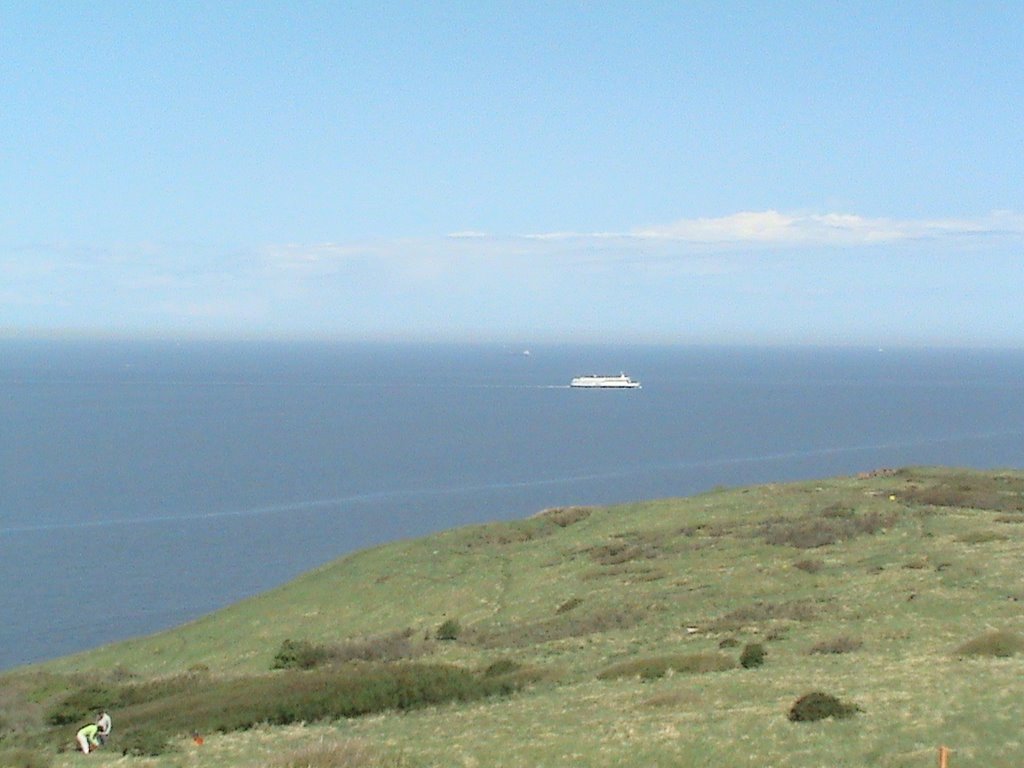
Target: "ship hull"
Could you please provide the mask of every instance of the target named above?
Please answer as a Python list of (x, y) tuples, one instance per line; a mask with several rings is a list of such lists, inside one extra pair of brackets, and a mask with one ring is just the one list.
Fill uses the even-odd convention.
[(574, 388), (624, 389), (639, 389), (641, 386), (639, 382), (633, 380), (624, 374), (616, 376), (604, 376), (592, 375), (577, 377), (571, 380), (570, 386)]

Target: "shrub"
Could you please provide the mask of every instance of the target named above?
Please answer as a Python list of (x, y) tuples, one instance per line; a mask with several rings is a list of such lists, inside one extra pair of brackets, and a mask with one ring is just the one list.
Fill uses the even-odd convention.
[(654, 559), (661, 557), (663, 553), (656, 542), (639, 539), (635, 541), (619, 541), (589, 548), (587, 552), (594, 561), (603, 566), (612, 566), (634, 561)]
[(400, 756), (383, 755), (378, 750), (363, 742), (349, 741), (344, 743), (324, 744), (297, 749), (278, 758), (270, 764), (274, 768), (401, 768), (409, 763)]
[(556, 610), (556, 615), (567, 613), (582, 604), (583, 600), (577, 597), (573, 597), (558, 606)]
[(158, 730), (139, 729), (126, 732), (123, 737), (119, 737), (119, 745), (124, 756), (152, 757), (161, 755), (171, 750), (168, 733)]
[(980, 544), (1008, 540), (1008, 536), (1000, 532), (979, 530), (975, 531), (966, 532), (958, 536), (956, 540), (966, 544)]
[(793, 621), (808, 621), (817, 617), (817, 611), (814, 605), (809, 601), (796, 601), (788, 603), (774, 603), (756, 602), (750, 605), (732, 611), (710, 622), (707, 627), (710, 631), (723, 632), (734, 632), (749, 626), (780, 620)]
[(124, 683), (132, 680), (136, 678), (136, 674), (122, 664), (116, 664), (111, 670), (109, 674), (110, 681), (116, 683)]
[(527, 686), (548, 681), (554, 681), (559, 679), (562, 671), (556, 668), (525, 665), (507, 660), (501, 660), (485, 669), (481, 676), (485, 681), (509, 687), (509, 691), (517, 691)]
[(492, 695), (511, 692), (514, 688), (502, 680), (485, 680), (465, 670), (449, 665), (428, 665), (402, 664), (361, 667), (330, 676), (316, 675), (301, 679), (294, 678), (285, 686), (262, 691), (259, 701), (267, 711), (250, 713), (235, 729), (248, 727), (264, 721), (276, 724), (317, 721), (365, 715), (390, 710), (406, 710), (422, 706), (453, 701), (469, 701)]
[(799, 570), (812, 574), (820, 572), (824, 566), (823, 561), (815, 559), (804, 559), (794, 563), (794, 567)]
[(855, 520), (855, 530), (859, 533), (873, 535), (891, 527), (897, 522), (897, 515), (894, 513), (884, 513), (873, 511), (858, 516)]
[(466, 638), (469, 643), (490, 648), (511, 648), (528, 646), (573, 637), (579, 637), (597, 633), (633, 627), (643, 620), (644, 614), (641, 610), (630, 608), (596, 608), (588, 612), (573, 611), (540, 621), (518, 623), (486, 629), (476, 629)]
[(273, 669), (312, 669), (326, 664), (356, 661), (396, 661), (415, 657), (419, 651), (412, 641), (413, 629), (404, 629), (399, 631), (352, 640), (339, 644), (316, 644), (303, 640), (294, 641), (289, 639), (284, 640), (271, 665)]
[(811, 722), (829, 718), (839, 719), (849, 717), (861, 710), (857, 706), (845, 703), (833, 696), (825, 693), (816, 691), (803, 695), (792, 705), (788, 717), (791, 722)]
[(796, 518), (779, 518), (767, 521), (761, 525), (761, 535), (768, 544), (779, 546), (788, 546), (801, 549), (817, 548), (852, 539), (863, 534), (874, 534), (892, 525), (896, 519), (895, 513), (883, 514), (876, 512), (856, 513), (849, 508), (832, 506), (817, 514), (810, 513)]
[(739, 660), (741, 666), (746, 669), (754, 668), (762, 666), (766, 655), (763, 645), (759, 643), (746, 644), (741, 654)]
[(271, 674), (230, 678), (210, 678), (187, 687), (180, 685), (148, 688), (149, 699), (142, 701), (142, 692), (136, 691), (137, 702), (118, 710), (118, 745), (129, 754), (153, 754), (168, 750), (168, 738), (196, 731), (207, 733), (246, 730), (264, 722), (274, 725), (331, 720), (457, 701), (467, 701), (514, 692), (519, 681), (508, 678), (487, 678), (453, 665), (404, 663), (396, 664), (369, 663), (309, 671), (285, 670)]
[(853, 508), (839, 503), (834, 503), (824, 508), (820, 511), (820, 515), (825, 518), (838, 519), (849, 519), (853, 517), (855, 513)]
[(1009, 657), (1024, 650), (1024, 637), (1014, 632), (1003, 630), (986, 633), (973, 639), (960, 646), (957, 650), (959, 656), (976, 656)]
[(48, 755), (25, 748), (18, 748), (0, 752), (0, 766), (7, 768), (49, 768), (52, 764), (52, 758)]
[(436, 633), (436, 638), (441, 641), (453, 641), (457, 639), (461, 631), (460, 623), (454, 619), (448, 619), (440, 625)]
[(820, 642), (811, 647), (808, 652), (811, 654), (839, 654), (851, 652), (859, 649), (864, 644), (859, 639), (842, 636)]
[(537, 515), (526, 520), (509, 523), (495, 523), (477, 527), (471, 531), (463, 542), (464, 546), (469, 549), (520, 544), (553, 535), (561, 527), (556, 523), (542, 515)]
[(700, 703), (695, 695), (692, 691), (681, 691), (677, 689), (667, 691), (663, 690), (656, 693), (641, 703), (641, 706), (649, 708), (672, 708), (676, 709), (687, 708), (692, 708)]
[(90, 683), (72, 692), (58, 703), (49, 713), (46, 719), (52, 725), (66, 725), (78, 723), (84, 723), (93, 720), (99, 710), (113, 706), (122, 699), (118, 688), (99, 683)]
[(678, 655), (644, 658), (615, 664), (601, 671), (596, 677), (603, 680), (639, 677), (644, 680), (657, 679), (667, 674), (670, 670), (675, 673), (688, 673), (692, 674), (727, 670), (735, 667), (733, 659), (723, 654), (715, 653)]
[(990, 476), (982, 474), (963, 474), (942, 479), (932, 484), (921, 487), (910, 487), (896, 494), (904, 501), (931, 506), (982, 509), (1003, 512), (1024, 512), (1024, 483), (1019, 479), (1006, 476)]
[(505, 676), (516, 672), (523, 668), (521, 664), (510, 659), (503, 658), (495, 661), (488, 665), (483, 672), (484, 678), (491, 678)]
[(1024, 523), (1024, 515), (1018, 514), (1014, 514), (1012, 515), (1001, 515), (994, 518), (994, 522), (1008, 524), (1019, 524)]
[(330, 648), (330, 660), (335, 662), (360, 661), (396, 661), (415, 657), (419, 651), (412, 641), (413, 630), (408, 628), (402, 630), (349, 641)]
[(297, 640), (285, 639), (273, 659), (272, 669), (311, 669), (324, 663), (331, 658), (331, 650), (324, 645), (314, 644), (305, 640)]
[(122, 687), (119, 691), (120, 698), (118, 704), (122, 707), (134, 704), (141, 704), (161, 698), (176, 695), (190, 695), (202, 689), (205, 684), (205, 676), (191, 673), (171, 677), (154, 679), (149, 681), (136, 683)]
[(540, 517), (551, 522), (560, 527), (564, 528), (583, 520), (590, 516), (592, 510), (588, 507), (578, 506), (573, 507), (557, 508), (545, 510), (538, 514)]

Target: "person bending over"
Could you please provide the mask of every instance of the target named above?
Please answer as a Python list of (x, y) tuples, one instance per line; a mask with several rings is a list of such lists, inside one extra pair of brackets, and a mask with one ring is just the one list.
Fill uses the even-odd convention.
[(95, 723), (90, 723), (79, 730), (76, 735), (76, 739), (82, 752), (87, 755), (92, 748), (100, 747), (100, 743), (97, 735), (100, 727)]

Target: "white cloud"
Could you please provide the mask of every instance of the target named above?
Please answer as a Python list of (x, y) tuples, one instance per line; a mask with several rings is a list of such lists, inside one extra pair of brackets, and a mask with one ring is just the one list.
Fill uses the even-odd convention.
[(351, 258), (357, 258), (373, 254), (375, 247), (364, 243), (327, 243), (301, 244), (292, 243), (268, 245), (262, 249), (262, 255), (267, 263), (281, 268), (298, 267), (313, 264), (338, 261)]
[(432, 238), (271, 245), (260, 250), (262, 266), (273, 274), (303, 279), (342, 274), (389, 280), (434, 280), (475, 268), (499, 271), (560, 268), (569, 264), (588, 265), (633, 263), (651, 268), (660, 260), (680, 266), (682, 261), (701, 260), (700, 271), (705, 274), (732, 272), (734, 267), (721, 261), (729, 252), (748, 253), (751, 248), (856, 247), (941, 240), (956, 248), (957, 241), (974, 243), (980, 237), (1024, 238), (1024, 215), (1007, 212), (996, 212), (977, 218), (917, 219), (872, 218), (846, 213), (787, 213), (769, 210), (740, 212), (720, 217), (682, 219), (672, 223), (642, 227), (624, 232), (581, 232), (563, 231), (500, 236), (470, 229)]
[(450, 239), (480, 239), (489, 237), (488, 233), (480, 231), (470, 230), (465, 230), (463, 231), (453, 232), (446, 235)]
[(785, 245), (865, 245), (965, 235), (1004, 234), (1024, 234), (1024, 217), (1005, 213), (995, 213), (976, 219), (906, 219), (870, 218), (842, 213), (810, 214), (806, 213), (788, 214), (770, 210), (757, 212), (743, 212), (716, 218), (684, 219), (671, 224), (635, 229), (630, 235), (642, 239), (659, 239), (698, 243), (755, 243)]
[(682, 219), (671, 223), (640, 227), (627, 232), (557, 232), (524, 234), (525, 239), (541, 241), (589, 240), (594, 242), (617, 240), (623, 243), (631, 241), (720, 245), (841, 246), (872, 245), (916, 240), (985, 235), (1024, 235), (1024, 215), (1001, 211), (977, 218), (913, 219), (871, 218), (847, 213), (784, 213), (774, 210), (762, 211), (744, 211), (720, 217)]
[[(974, 218), (916, 219), (874, 218), (842, 213), (790, 213), (771, 211), (741, 211), (724, 217), (694, 218), (621, 232), (504, 234), (464, 231), (434, 237), (268, 244), (255, 248), (179, 244), (106, 247), (42, 245), (0, 254), (0, 305), (10, 310), (4, 324), (12, 328), (128, 328), (239, 332), (298, 332), (370, 335), (411, 333), (444, 334), (459, 326), (474, 334), (515, 327), (573, 335), (592, 306), (625, 307), (626, 316), (608, 316), (608, 327), (588, 329), (593, 333), (621, 333), (624, 327), (661, 333), (718, 334), (715, 317), (732, 317), (739, 327), (748, 322), (752, 338), (768, 317), (778, 338), (797, 332), (825, 307), (845, 306), (838, 318), (889, 316), (876, 308), (896, 297), (915, 309), (901, 313), (907, 326), (941, 327), (944, 308), (960, 306), (963, 314), (984, 311), (995, 320), (1012, 314), (1019, 253), (1024, 249), (1024, 215), (1001, 211)], [(981, 303), (973, 298), (983, 294), (1002, 299)]]
[(771, 210), (743, 211), (722, 217), (694, 218), (622, 232), (557, 232), (496, 235), (470, 229), (432, 238), (382, 239), (371, 241), (267, 245), (251, 264), (253, 279), (272, 279), (280, 290), (309, 285), (371, 291), (420, 289), (453, 290), (463, 283), (506, 285), (559, 285), (569, 277), (590, 279), (613, 274), (622, 279), (639, 280), (651, 275), (711, 278), (732, 275), (751, 269), (750, 259), (761, 249), (783, 249), (795, 256), (802, 249), (842, 249), (927, 242), (942, 245), (942, 252), (973, 249), (983, 241), (1020, 240), (1024, 233), (1024, 216), (1004, 211), (973, 218), (917, 219), (873, 218), (847, 213), (789, 213)]

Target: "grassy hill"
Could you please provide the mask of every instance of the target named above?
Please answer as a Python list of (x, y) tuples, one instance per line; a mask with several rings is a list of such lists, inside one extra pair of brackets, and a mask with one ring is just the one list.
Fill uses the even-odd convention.
[[(940, 744), (951, 748), (950, 766), (1018, 766), (1024, 761), (1020, 722), (1024, 692), (1024, 580), (1024, 473), (905, 468), (812, 482), (720, 490), (694, 497), (605, 507), (548, 510), (523, 521), (469, 527), (362, 551), (181, 628), (12, 672), (0, 678), (0, 765), (239, 766), (834, 766), (932, 766)], [(77, 726), (99, 705), (109, 706), (116, 728), (109, 746), (88, 757), (68, 751)], [(808, 722), (790, 719), (796, 700), (815, 691), (839, 700), (834, 716)]]

